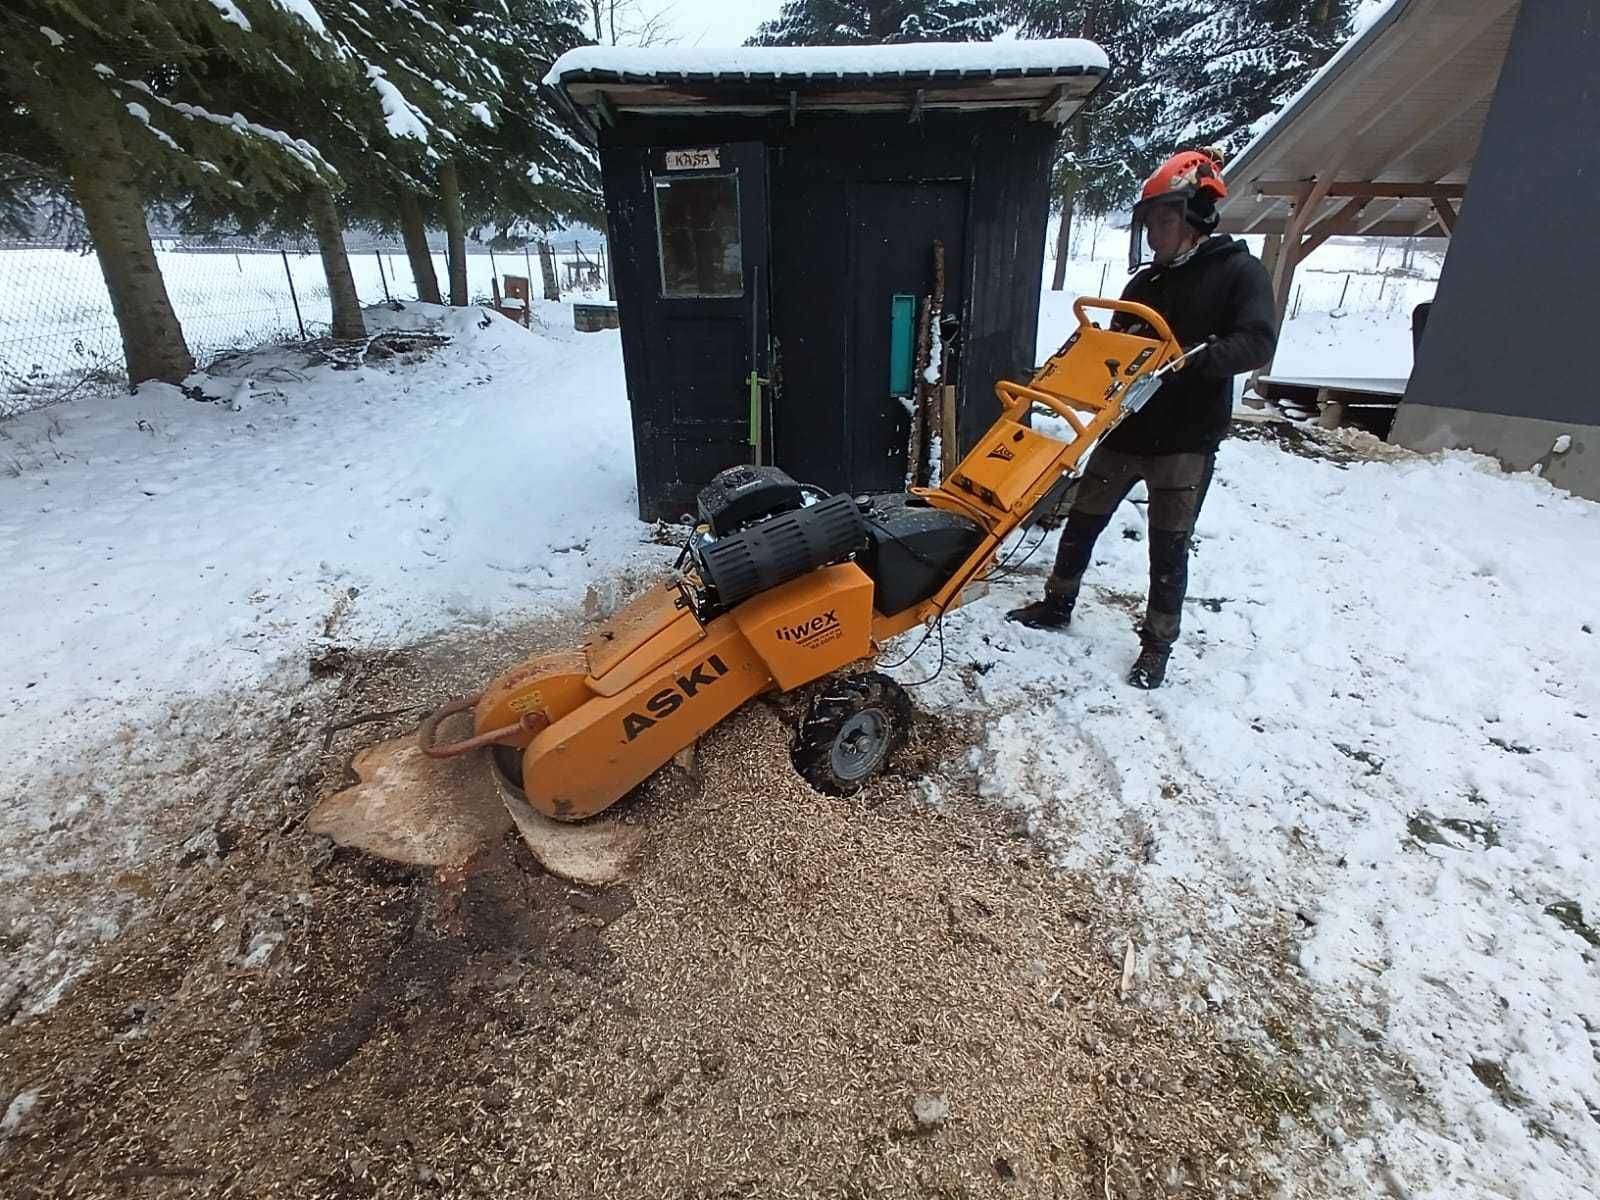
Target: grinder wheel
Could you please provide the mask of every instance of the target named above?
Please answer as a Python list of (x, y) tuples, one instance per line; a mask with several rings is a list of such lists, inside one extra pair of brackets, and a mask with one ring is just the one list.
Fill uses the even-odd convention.
[(913, 712), (909, 696), (897, 682), (884, 674), (873, 672), (846, 676), (828, 681), (809, 706), (800, 724), (792, 750), (792, 760), (798, 773), (817, 790), (828, 794), (844, 796), (856, 794), (908, 740)]

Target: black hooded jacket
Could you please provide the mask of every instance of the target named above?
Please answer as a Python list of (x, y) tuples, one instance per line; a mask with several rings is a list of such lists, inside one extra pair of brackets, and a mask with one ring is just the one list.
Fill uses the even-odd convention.
[[(1212, 451), (1227, 436), (1231, 423), (1234, 376), (1266, 365), (1272, 358), (1277, 338), (1276, 307), (1268, 273), (1241, 240), (1216, 235), (1203, 241), (1189, 259), (1173, 267), (1149, 266), (1135, 275), (1123, 292), (1123, 299), (1140, 302), (1161, 313), (1184, 348), (1200, 345), (1213, 335), (1217, 340), (1186, 366), (1173, 372), (1141, 411), (1124, 420), (1104, 441), (1108, 447), (1127, 454), (1154, 455)], [(1112, 320), (1113, 328), (1127, 328), (1135, 322), (1120, 313)]]

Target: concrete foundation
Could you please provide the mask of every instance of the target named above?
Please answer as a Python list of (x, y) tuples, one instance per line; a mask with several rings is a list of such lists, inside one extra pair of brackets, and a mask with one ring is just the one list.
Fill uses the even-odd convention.
[[(1509, 471), (1526, 471), (1541, 465), (1544, 479), (1579, 496), (1600, 500), (1600, 426), (1511, 416), (1406, 402), (1399, 406), (1389, 441), (1424, 453), (1447, 449), (1467, 449), (1494, 457)], [(1563, 435), (1571, 440), (1564, 453), (1553, 449)]]

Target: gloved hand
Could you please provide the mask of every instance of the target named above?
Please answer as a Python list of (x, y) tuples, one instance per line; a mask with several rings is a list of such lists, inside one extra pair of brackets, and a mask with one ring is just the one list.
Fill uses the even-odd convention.
[(1185, 371), (1193, 368), (1205, 360), (1207, 350), (1216, 339), (1215, 334), (1202, 341), (1191, 343), (1182, 347), (1186, 356), (1178, 370)]

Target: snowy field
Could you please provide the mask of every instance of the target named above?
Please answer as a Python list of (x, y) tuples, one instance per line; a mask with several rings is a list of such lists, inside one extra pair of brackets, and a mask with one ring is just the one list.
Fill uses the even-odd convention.
[[(1416, 304), (1433, 298), (1442, 261), (1441, 248), (1429, 239), (1418, 239), (1409, 255), (1402, 239), (1332, 238), (1297, 268), (1288, 322), (1273, 367), (1275, 374), (1407, 377), (1412, 365), (1411, 313)], [(1038, 362), (1053, 352), (1070, 332), (1074, 318), (1070, 307), (1076, 295), (1119, 295), (1127, 280), (1127, 233), (1102, 221), (1079, 221), (1074, 229), (1064, 291), (1048, 291), (1054, 263), (1047, 257), (1038, 338)], [(1263, 239), (1253, 236), (1244, 239), (1259, 256)], [(1054, 228), (1047, 243), (1054, 246)]]
[[(1147, 695), (1124, 686), (1146, 574), (1142, 506), (1125, 504), (1103, 539), (1074, 629), (1054, 635), (1005, 624), (1004, 609), (1034, 594), (1054, 548), (1049, 538), (995, 594), (945, 622), (942, 674), (915, 692), (919, 705), (982, 733), (964, 768), (976, 791), (1019, 818), (1065, 868), (1134, 895), (1144, 916), (1136, 959), (1145, 1004), (1210, 1013), (1222, 1031), (1303, 1070), (1310, 1098), (1285, 1139), (1320, 1149), (1321, 1171), (1289, 1181), (1291, 1196), (1568, 1197), (1600, 1194), (1600, 937), (1600, 811), (1600, 507), (1467, 454), (1419, 457), (1333, 437), (1318, 455), (1288, 453), (1272, 440), (1229, 441), (1199, 527), (1184, 634), (1165, 689)], [(313, 694), (307, 661), (330, 642), (381, 647), (537, 612), (583, 614), (590, 586), (655, 571), (673, 554), (635, 520), (631, 441), (617, 333), (575, 335), (569, 308), (539, 303), (533, 332), (470, 310), (441, 316), (452, 343), (423, 363), (333, 370), (286, 349), (239, 362), (207, 386), (227, 404), (197, 404), (164, 385), (55, 407), (0, 424), (0, 730), (9, 751), (0, 769), (0, 1012), (38, 1013), (142, 910), (135, 895), (69, 917), (30, 902), (50, 880), (86, 870), (113, 879), (150, 855), (168, 854), (153, 788), (204, 770), (224, 742), (210, 697), (254, 691), (253, 722)], [(1410, 365), (1409, 307), (1431, 283), (1388, 279), (1383, 303), (1339, 308), (1337, 276), (1309, 286), (1278, 367), (1382, 375)], [(1097, 292), (1104, 262), (1116, 291), (1125, 244), (1113, 233), (1072, 263), (1068, 286)], [(1071, 293), (1046, 293), (1039, 341), (1045, 354), (1064, 336)], [(1372, 263), (1374, 247), (1332, 245), (1318, 253), (1353, 276)], [(939, 638), (898, 673), (913, 683), (939, 666)]]
[[(124, 372), (120, 337), (95, 255), (57, 249), (0, 247), (0, 416), (52, 400), (66, 390), (88, 395), (115, 385)], [(318, 253), (236, 250), (194, 251), (158, 242), (156, 259), (194, 359), (203, 366), (221, 352), (299, 337), (301, 324), (310, 337), (326, 334), (331, 319), (326, 280)], [(390, 297), (414, 299), (417, 289), (406, 255), (400, 250), (368, 251), (349, 254), (357, 289), (364, 304), (376, 304)], [(496, 266), (500, 275), (528, 275), (531, 262), (534, 293), (543, 295), (537, 252), (528, 260), (521, 251), (493, 255), (474, 247), (466, 256), (469, 292), (475, 302), (489, 297)], [(438, 286), (449, 288), (445, 255), (433, 255)], [(558, 269), (563, 287), (571, 254), (558, 251)]]

